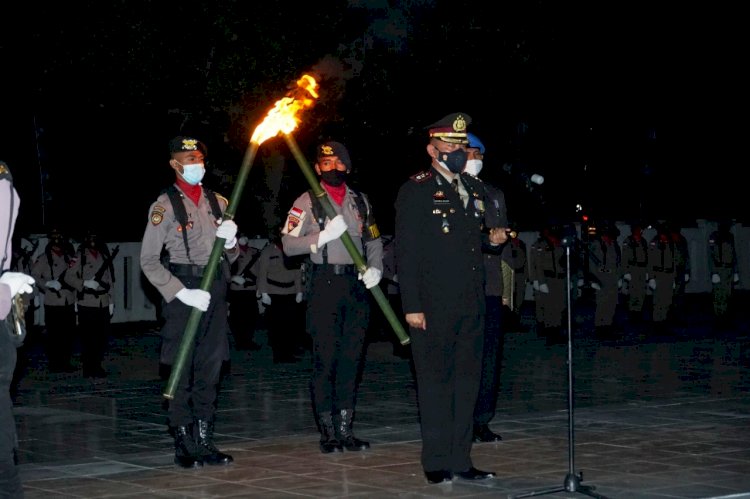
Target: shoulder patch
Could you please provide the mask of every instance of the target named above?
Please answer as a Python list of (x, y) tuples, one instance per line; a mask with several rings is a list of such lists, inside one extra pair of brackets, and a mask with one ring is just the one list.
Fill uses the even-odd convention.
[(410, 177), (410, 178), (416, 182), (420, 183), (432, 178), (433, 175), (431, 171), (422, 171)]
[(159, 211), (155, 210), (151, 212), (150, 220), (151, 224), (155, 226), (159, 225), (163, 220), (163, 211)]

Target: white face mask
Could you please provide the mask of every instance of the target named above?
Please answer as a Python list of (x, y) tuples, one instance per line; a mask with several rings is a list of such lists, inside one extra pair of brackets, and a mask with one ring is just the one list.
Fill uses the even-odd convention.
[(182, 176), (185, 181), (186, 182), (191, 185), (197, 185), (203, 178), (205, 173), (204, 164), (202, 163), (189, 164), (183, 165), (178, 162), (183, 168)]
[(470, 174), (477, 177), (482, 168), (483, 164), (482, 160), (471, 159), (466, 161), (466, 165), (463, 172)]

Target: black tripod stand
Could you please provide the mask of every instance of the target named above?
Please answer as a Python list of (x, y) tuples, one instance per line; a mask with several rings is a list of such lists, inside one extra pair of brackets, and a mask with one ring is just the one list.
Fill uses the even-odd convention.
[(601, 499), (608, 499), (592, 490), (596, 487), (581, 485), (582, 473), (576, 474), (574, 463), (574, 407), (573, 384), (572, 343), (572, 314), (571, 289), (570, 251), (576, 240), (574, 235), (566, 234), (562, 239), (562, 244), (566, 250), (567, 318), (567, 326), (568, 330), (567, 347), (568, 379), (568, 434), (569, 456), (569, 469), (562, 486), (533, 491), (509, 497), (513, 499), (544, 495), (561, 492), (579, 493)]

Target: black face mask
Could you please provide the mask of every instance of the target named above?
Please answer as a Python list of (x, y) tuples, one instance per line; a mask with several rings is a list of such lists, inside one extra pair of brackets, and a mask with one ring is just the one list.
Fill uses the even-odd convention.
[(321, 179), (328, 184), (335, 187), (342, 185), (345, 181), (347, 176), (347, 172), (336, 169), (333, 170), (321, 172)]
[(438, 162), (452, 172), (456, 174), (462, 172), (466, 164), (467, 158), (467, 152), (461, 149), (458, 149), (449, 153), (438, 151)]

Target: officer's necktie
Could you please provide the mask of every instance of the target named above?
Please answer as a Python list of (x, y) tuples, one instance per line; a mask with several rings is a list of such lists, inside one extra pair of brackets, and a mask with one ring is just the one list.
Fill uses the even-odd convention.
[(459, 193), (459, 189), (458, 180), (457, 178), (454, 178), (451, 183), (451, 185), (454, 191), (458, 193)]

